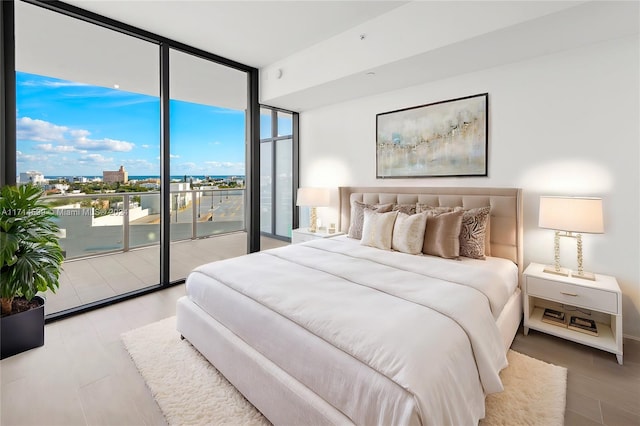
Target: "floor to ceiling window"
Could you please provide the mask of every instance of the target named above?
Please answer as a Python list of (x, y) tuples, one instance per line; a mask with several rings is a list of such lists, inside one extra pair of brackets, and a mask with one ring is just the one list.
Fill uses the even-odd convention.
[[(16, 2), (16, 166), (18, 183), (34, 183), (46, 189), (48, 203), (55, 209), (63, 237), (60, 241), (66, 258), (60, 289), (47, 303), (47, 312), (51, 313), (98, 301), (159, 283), (159, 197), (154, 178), (160, 175), (159, 148), (160, 99), (159, 94), (159, 53), (157, 45), (23, 2)], [(128, 256), (99, 256), (108, 253), (126, 253)], [(143, 246), (146, 250), (132, 250)]]
[(296, 215), (293, 204), (293, 192), (297, 186), (295, 169), (297, 164), (297, 126), (298, 114), (262, 105), (260, 115), (260, 153), (261, 157), (260, 168), (260, 229), (263, 234), (281, 238), (290, 239), (292, 228), (297, 225)]
[[(246, 73), (176, 50), (170, 49), (170, 108), (171, 148), (170, 152), (171, 228), (171, 241), (180, 241), (245, 230), (245, 169), (247, 92)], [(214, 251), (202, 250), (192, 245), (190, 250), (175, 250), (171, 258), (171, 280), (184, 278), (195, 266), (218, 259)], [(239, 238), (234, 243), (238, 249), (246, 253), (246, 240)]]
[[(228, 252), (230, 243), (238, 255), (257, 248), (248, 235), (257, 235), (258, 207), (247, 208), (247, 152), (259, 142), (251, 127), (257, 114), (257, 70), (175, 42), (105, 20), (84, 21), (82, 10), (63, 4), (30, 1), (15, 1), (16, 111), (15, 151), (1, 163), (16, 162), (16, 183), (32, 183), (42, 186), (57, 214), (65, 260), (60, 289), (46, 301), (47, 316), (65, 315), (86, 306), (103, 303), (182, 281), (193, 267), (216, 259), (216, 251)], [(231, 239), (213, 238), (222, 235), (239, 235)]]

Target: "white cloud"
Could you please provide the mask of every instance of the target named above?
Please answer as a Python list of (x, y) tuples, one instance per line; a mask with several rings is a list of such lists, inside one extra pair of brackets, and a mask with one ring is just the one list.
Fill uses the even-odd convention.
[(37, 155), (25, 154), (20, 151), (16, 151), (16, 161), (20, 163), (35, 162), (46, 162), (48, 159), (48, 157), (44, 155)]
[(180, 158), (180, 155), (174, 154), (170, 154), (170, 158)]
[(77, 160), (82, 164), (91, 163), (101, 163), (99, 164), (113, 162), (113, 158), (105, 158), (103, 155), (99, 154), (89, 154), (78, 158), (80, 159)]
[(80, 129), (76, 129), (74, 130), (70, 130), (69, 132), (73, 138), (78, 139), (83, 139), (87, 138), (90, 134), (91, 133), (87, 130)]
[(145, 149), (149, 149), (151, 146), (147, 144), (144, 144), (140, 146)]
[(135, 145), (130, 142), (115, 140), (107, 138), (100, 140), (94, 140), (83, 137), (75, 141), (74, 141), (77, 147), (84, 149), (88, 151), (101, 151), (124, 152), (128, 152), (132, 150)]
[(70, 129), (65, 126), (61, 126), (41, 120), (22, 117), (17, 120), (17, 136), (18, 140), (26, 140), (38, 142), (57, 142), (63, 144), (59, 146), (53, 146), (51, 143), (38, 145), (36, 148), (44, 151), (69, 152), (103, 151), (112, 152), (129, 152), (135, 147), (135, 143), (107, 138), (96, 140), (89, 138), (91, 132), (85, 129)]
[(75, 147), (68, 145), (54, 145), (50, 143), (46, 144), (40, 144), (35, 147), (35, 149), (36, 149), (48, 152), (80, 152)]
[(68, 127), (56, 125), (52, 123), (37, 119), (32, 119), (28, 117), (22, 117), (17, 120), (17, 140), (28, 140), (40, 142), (50, 142), (54, 141), (59, 142), (64, 141), (64, 133), (68, 131)]

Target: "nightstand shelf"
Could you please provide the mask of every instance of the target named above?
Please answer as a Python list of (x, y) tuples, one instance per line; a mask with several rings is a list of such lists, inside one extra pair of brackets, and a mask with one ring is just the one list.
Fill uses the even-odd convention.
[(342, 232), (336, 232), (331, 234), (324, 231), (320, 231), (313, 233), (309, 232), (307, 228), (292, 229), (291, 243), (294, 244), (320, 239), (336, 237), (345, 234)]
[[(590, 281), (578, 278), (559, 276), (543, 272), (544, 265), (531, 263), (524, 273), (524, 328), (525, 336), (532, 329), (599, 349), (615, 354), (620, 365), (623, 361), (622, 340), (622, 323), (621, 292), (615, 278), (604, 275), (596, 275), (596, 281)], [(574, 315), (592, 319), (597, 323), (598, 337), (541, 321), (545, 307), (564, 311), (567, 318)]]
[(542, 316), (544, 309), (539, 307), (534, 307), (534, 310), (529, 319), (529, 328), (535, 329), (564, 339), (574, 341), (606, 351), (616, 353), (617, 347), (615, 338), (610, 325), (596, 322), (599, 334), (598, 336), (594, 336), (558, 326), (542, 322)]

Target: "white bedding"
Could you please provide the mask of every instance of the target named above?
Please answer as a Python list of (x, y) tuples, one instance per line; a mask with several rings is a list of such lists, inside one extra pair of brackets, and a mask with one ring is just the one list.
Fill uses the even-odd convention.
[[(494, 318), (498, 318), (506, 303), (518, 286), (518, 268), (514, 263), (506, 259), (497, 257), (487, 257), (483, 260), (463, 257), (456, 259), (446, 259), (434, 256), (424, 255), (409, 255), (395, 251), (371, 250), (368, 256), (378, 262), (392, 264), (400, 264), (404, 268), (414, 272), (425, 274), (432, 277), (447, 279), (464, 285), (468, 279), (472, 279), (475, 285), (482, 286), (481, 291), (487, 295)], [(361, 245), (359, 240), (344, 236), (332, 237), (333, 241), (338, 241), (367, 249)], [(345, 248), (345, 250), (353, 250), (356, 248)]]
[(507, 365), (504, 348), (494, 320), (517, 284), (517, 270), (511, 262), (501, 259), (459, 261), (389, 252), (362, 246), (347, 238), (334, 238), (290, 246), (200, 266), (189, 277), (186, 285), (189, 298), (214, 318), (302, 383), (358, 424), (474, 424), (484, 416), (484, 395), (502, 390), (498, 372)]

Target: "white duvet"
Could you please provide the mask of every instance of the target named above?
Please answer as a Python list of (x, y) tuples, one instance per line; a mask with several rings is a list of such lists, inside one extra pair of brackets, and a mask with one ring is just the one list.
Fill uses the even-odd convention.
[(200, 266), (187, 279), (187, 293), (194, 302), (260, 352), (358, 424), (374, 425), (409, 424), (474, 424), (483, 417), (485, 394), (502, 391), (499, 373), (507, 364), (502, 340), (494, 321), (514, 286), (512, 273), (491, 266), (493, 261), (457, 261), (385, 251), (358, 245), (347, 239), (333, 238), (294, 245)]

